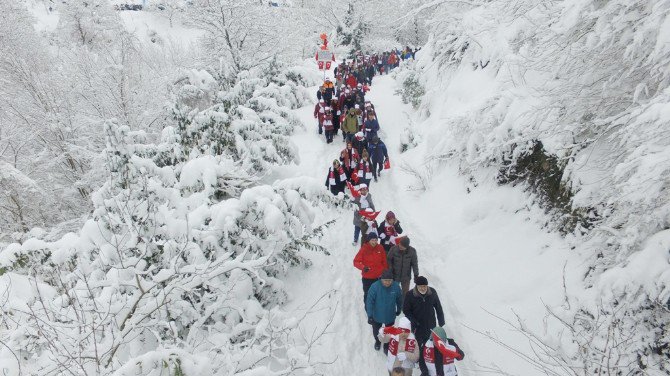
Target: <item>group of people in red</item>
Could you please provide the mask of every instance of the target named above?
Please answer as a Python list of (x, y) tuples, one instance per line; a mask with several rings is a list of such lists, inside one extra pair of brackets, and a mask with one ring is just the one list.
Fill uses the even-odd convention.
[[(386, 147), (379, 137), (379, 125), (373, 104), (365, 100), (365, 94), (372, 82), (371, 77), (359, 91), (347, 84), (338, 90), (344, 95), (343, 108), (346, 114), (341, 126), (346, 146), (329, 169), (325, 184), (334, 195), (349, 193), (354, 207), (353, 225), (354, 229), (353, 245), (357, 245), (360, 237), (360, 247), (353, 260), (353, 265), (361, 271), (364, 304), (369, 324), (372, 328), (375, 350), (383, 350), (387, 358), (386, 365), (390, 376), (409, 376), (417, 365), (422, 375), (458, 375), (454, 361), (464, 359), (464, 354), (454, 340), (446, 336), (444, 314), (437, 291), (428, 285), (427, 278), (419, 274), (418, 257), (394, 212), (388, 211), (380, 224), (376, 220), (381, 211), (377, 211), (370, 190), (370, 183), (377, 180), (382, 170), (391, 167)], [(367, 71), (366, 67), (376, 67), (371, 61), (359, 54), (359, 58), (337, 66), (337, 72), (344, 74), (354, 71)], [(323, 103), (330, 81), (326, 80), (319, 93)], [(324, 116), (324, 123), (318, 125), (328, 131), (330, 117)], [(317, 119), (322, 107), (318, 103), (314, 112)], [(336, 106), (341, 102), (339, 98), (330, 102)], [(324, 110), (324, 114), (332, 114), (332, 107)], [(413, 274), (414, 286), (410, 289)], [(372, 77), (378, 72), (373, 69)]]

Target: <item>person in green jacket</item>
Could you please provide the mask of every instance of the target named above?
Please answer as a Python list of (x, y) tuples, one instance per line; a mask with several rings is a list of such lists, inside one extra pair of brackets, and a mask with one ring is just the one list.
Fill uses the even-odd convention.
[(346, 141), (351, 141), (355, 133), (358, 132), (358, 121), (356, 111), (354, 108), (349, 108), (343, 122), (342, 123), (341, 128)]

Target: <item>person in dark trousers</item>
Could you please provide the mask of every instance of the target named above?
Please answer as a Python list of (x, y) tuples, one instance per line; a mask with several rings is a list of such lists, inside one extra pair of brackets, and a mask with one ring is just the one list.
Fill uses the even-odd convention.
[(339, 160), (334, 160), (328, 172), (325, 185), (328, 187), (332, 194), (336, 196), (340, 193), (345, 191), (347, 176), (344, 169), (341, 165)]
[(375, 136), (370, 143), (367, 148), (370, 156), (372, 172), (375, 183), (380, 175), (380, 174), (384, 167), (384, 163), (388, 157), (388, 153), (386, 145), (376, 136)]
[(412, 274), (413, 274), (416, 279), (419, 275), (418, 260), (416, 250), (410, 246), (410, 241), (409, 237), (405, 236), (399, 238), (399, 241), (397, 245), (391, 247), (387, 256), (387, 260), (389, 267), (393, 274), (394, 281), (400, 282), (403, 293), (403, 297), (408, 292)]
[[(390, 248), (396, 244), (396, 240), (403, 232), (400, 222), (392, 211), (388, 211), (385, 217), (385, 220), (379, 224), (379, 235), (381, 243), (388, 255)], [(403, 293), (403, 297), (406, 292), (406, 289)]]
[[(382, 272), (380, 279), (372, 284), (369, 289), (366, 299), (366, 311), (368, 318), (368, 322), (372, 327), (372, 331), (375, 342), (374, 349), (379, 351), (381, 343), (378, 337), (379, 331), (382, 325), (389, 326), (393, 326), (396, 317), (401, 313), (402, 305), (402, 296), (400, 287), (398, 283), (393, 281), (393, 275), (388, 269)], [(384, 344), (384, 352), (387, 353), (388, 349), (388, 344)]]
[[(436, 290), (428, 286), (428, 279), (422, 276), (414, 278), (416, 286), (407, 293), (404, 298), (403, 308), (403, 312), (412, 324), (412, 329), (419, 344), (421, 353), (426, 342), (430, 337), (431, 329), (435, 327), (438, 322), (440, 327), (445, 325), (444, 315), (440, 300)], [(419, 360), (419, 364), (422, 374), (428, 373), (424, 359), (422, 356)]]
[(364, 305), (367, 301), (368, 292), (373, 283), (379, 279), (383, 271), (387, 269), (388, 267), (384, 251), (382, 247), (378, 243), (378, 238), (376, 234), (373, 233), (368, 235), (368, 242), (361, 247), (353, 260), (353, 264), (357, 269), (361, 270), (362, 284), (364, 295), (363, 297)]

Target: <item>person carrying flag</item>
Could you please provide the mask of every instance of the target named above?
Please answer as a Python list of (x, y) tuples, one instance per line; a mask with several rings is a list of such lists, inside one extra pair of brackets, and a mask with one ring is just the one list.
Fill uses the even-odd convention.
[(420, 350), (419, 345), (411, 331), (411, 322), (405, 317), (401, 317), (398, 322), (398, 325), (388, 327), (380, 328), (378, 337), (380, 341), (386, 345), (388, 342), (387, 363), (387, 367), (390, 376), (396, 367), (403, 367), (405, 376), (411, 376), (415, 364), (420, 358)]
[(356, 207), (354, 213), (353, 223), (355, 227), (354, 230), (354, 237), (352, 245), (356, 245), (358, 241), (359, 236), (361, 232), (361, 211), (370, 208), (374, 211), (375, 207), (372, 196), (368, 191), (368, 186), (365, 184), (359, 184), (356, 193), (353, 198), (352, 201)]
[(429, 376), (457, 376), (458, 374), (455, 364), (455, 360), (462, 360), (465, 354), (455, 342), (453, 339), (447, 337), (443, 327), (436, 327), (432, 329), (431, 338), (426, 343), (423, 350), (422, 356), (427, 367)]

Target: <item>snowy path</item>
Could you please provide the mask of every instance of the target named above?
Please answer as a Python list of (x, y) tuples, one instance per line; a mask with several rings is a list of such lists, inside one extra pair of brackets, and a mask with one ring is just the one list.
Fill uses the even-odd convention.
[[(416, 148), (400, 155), (399, 146), (400, 136), (413, 111), (395, 95), (396, 82), (389, 76), (375, 78), (368, 97), (376, 107), (382, 129), (382, 138), (388, 147), (393, 169), (383, 173), (379, 183), (371, 183), (371, 190), (378, 210), (395, 212), (418, 254), (420, 271), (438, 291), (445, 311), (447, 333), (456, 339), (466, 353), (466, 359), (459, 364), (460, 375), (480, 375), (490, 370), (481, 367), (497, 366), (514, 375), (532, 375), (538, 372), (469, 328), (489, 333), (512, 345), (525, 349), (526, 343), (518, 333), (510, 332), (501, 321), (486, 312), (512, 319), (512, 310), (529, 319), (528, 326), (541, 329), (544, 308), (541, 299), (548, 304), (560, 304), (562, 290), (561, 281), (562, 269), (568, 254), (567, 247), (559, 237), (545, 232), (537, 224), (544, 215), (538, 211), (518, 211), (528, 205), (528, 198), (520, 189), (483, 184), (468, 194), (466, 187), (470, 184), (451, 166), (444, 166), (433, 176), (429, 189), (424, 192), (407, 190), (414, 180), (399, 168), (404, 162), (416, 167), (422, 164), (421, 150)], [(309, 327), (319, 331), (331, 317), (332, 322), (321, 347), (313, 350), (320, 360), (334, 362), (324, 368), (326, 374), (385, 375), (383, 353), (374, 351), (370, 328), (366, 321), (362, 299), (360, 272), (351, 265), (357, 249), (351, 243), (353, 227), (350, 211), (324, 213), (324, 220), (338, 218), (337, 222), (322, 240), (331, 250), (332, 256), (313, 255), (314, 267), (293, 275), (287, 283), (290, 291), (294, 291), (289, 309), (304, 309), (325, 293), (330, 297), (320, 305), (323, 309), (311, 316)], [(340, 138), (330, 145), (316, 131), (311, 106), (296, 111), (309, 129), (293, 136), (300, 150), (301, 164), (291, 175), (315, 177), (322, 185), (328, 167), (344, 145)]]

